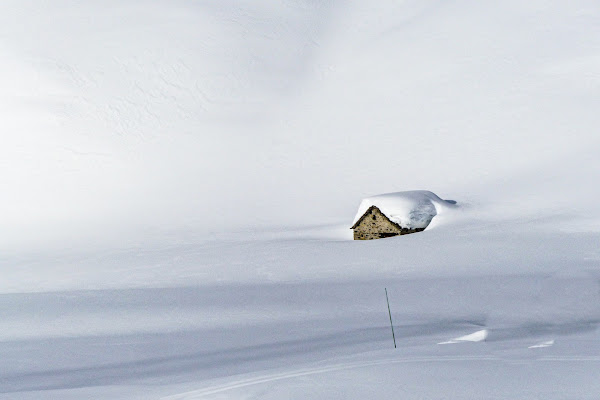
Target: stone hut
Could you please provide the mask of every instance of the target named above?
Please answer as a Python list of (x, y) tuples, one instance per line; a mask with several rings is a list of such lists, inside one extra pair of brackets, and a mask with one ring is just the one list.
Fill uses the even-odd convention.
[(413, 228), (415, 229), (404, 228), (398, 224), (392, 221), (375, 206), (371, 206), (350, 229), (353, 229), (354, 240), (368, 240), (377, 239), (413, 233), (422, 231), (426, 228)]
[(364, 199), (360, 205), (351, 228), (354, 234), (354, 240), (370, 240), (415, 233), (425, 230), (435, 216), (441, 211), (455, 206), (456, 202), (451, 200), (443, 200), (430, 191), (419, 190), (413, 191), (391, 193), (374, 196)]

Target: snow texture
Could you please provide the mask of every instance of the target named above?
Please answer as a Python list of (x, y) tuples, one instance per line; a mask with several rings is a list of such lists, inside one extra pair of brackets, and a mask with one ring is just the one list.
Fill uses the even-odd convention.
[[(0, 400), (68, 399), (443, 399), (496, 399), (597, 400), (600, 392), (600, 192), (600, 112), (600, 9), (596, 0), (458, 1), (196, 0), (3, 0), (0, 4), (0, 138)], [(426, 191), (371, 198), (398, 220), (420, 225), (435, 215), (425, 232), (382, 240), (353, 241), (349, 223), (361, 198), (410, 188), (425, 188), (460, 202), (455, 206)], [(393, 345), (384, 287), (388, 292), (397, 345)]]
[(440, 344), (454, 344), (464, 342), (478, 342), (483, 341), (487, 338), (488, 334), (488, 331), (484, 329), (485, 330), (480, 330), (471, 334), (465, 335), (448, 341), (437, 343)]
[(387, 217), (393, 222), (404, 228), (414, 229), (417, 228), (426, 228), (435, 216), (442, 213), (456, 204), (456, 201), (449, 201), (440, 199), (437, 195), (429, 191), (418, 190), (416, 191), (409, 191), (383, 194), (367, 198), (362, 200), (352, 224), (353, 226), (371, 206), (375, 206)]

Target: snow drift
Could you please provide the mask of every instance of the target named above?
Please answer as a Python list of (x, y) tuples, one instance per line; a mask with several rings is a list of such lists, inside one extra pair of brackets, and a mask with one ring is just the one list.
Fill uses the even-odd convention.
[(443, 200), (432, 192), (423, 190), (416, 190), (383, 194), (369, 197), (362, 200), (352, 223), (353, 226), (360, 218), (371, 206), (375, 206), (393, 222), (405, 228), (413, 229), (418, 228), (426, 228), (431, 222), (434, 217), (448, 209), (455, 207), (456, 202), (452, 200)]

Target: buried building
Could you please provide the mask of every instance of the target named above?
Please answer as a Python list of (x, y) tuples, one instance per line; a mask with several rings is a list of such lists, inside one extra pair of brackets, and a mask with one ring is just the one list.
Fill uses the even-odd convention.
[(363, 200), (360, 205), (352, 226), (354, 234), (354, 240), (369, 240), (414, 233), (422, 231), (429, 225), (434, 217), (445, 207), (455, 205), (456, 201), (448, 200), (443, 200), (433, 193), (428, 191), (419, 190), (384, 194), (370, 197)]

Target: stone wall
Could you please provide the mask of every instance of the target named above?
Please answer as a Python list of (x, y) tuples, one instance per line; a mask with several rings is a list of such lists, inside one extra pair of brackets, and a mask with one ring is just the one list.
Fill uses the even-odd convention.
[(393, 223), (376, 207), (372, 207), (354, 229), (354, 240), (369, 240), (413, 233), (423, 231), (424, 228), (413, 229), (401, 228), (397, 225)]

